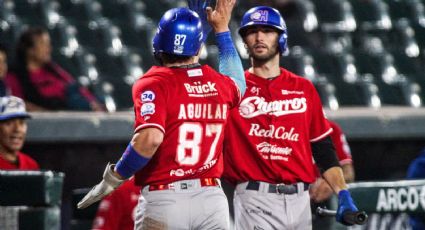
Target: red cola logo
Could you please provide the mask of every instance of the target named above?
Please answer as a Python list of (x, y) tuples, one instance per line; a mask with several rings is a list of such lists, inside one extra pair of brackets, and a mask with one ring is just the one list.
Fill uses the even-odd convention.
[(302, 113), (306, 111), (307, 107), (306, 99), (305, 97), (295, 98), (268, 102), (262, 97), (255, 96), (251, 97), (246, 97), (240, 104), (239, 109), (240, 115), (245, 118), (250, 118), (255, 117), (261, 115), (269, 115), (280, 116), (292, 114), (297, 113)]

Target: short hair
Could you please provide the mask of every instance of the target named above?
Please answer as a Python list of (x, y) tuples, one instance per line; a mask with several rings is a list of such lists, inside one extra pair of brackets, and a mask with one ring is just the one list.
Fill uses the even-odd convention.
[(156, 59), (160, 62), (161, 65), (168, 64), (183, 62), (189, 61), (190, 59), (194, 57), (195, 56), (184, 56), (171, 54), (165, 53), (160, 53), (157, 55), (155, 55)]
[(33, 47), (35, 38), (43, 34), (48, 33), (48, 32), (45, 28), (38, 26), (33, 26), (35, 27), (30, 27), (21, 34), (18, 40), (16, 47), (16, 58), (21, 62), (26, 63), (26, 54), (27, 50)]

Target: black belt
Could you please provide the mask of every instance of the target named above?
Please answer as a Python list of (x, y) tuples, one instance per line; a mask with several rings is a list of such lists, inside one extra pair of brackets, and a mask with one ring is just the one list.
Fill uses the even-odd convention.
[[(268, 184), (268, 191), (269, 193), (286, 194), (288, 195), (297, 193), (298, 191), (298, 187), (296, 183), (294, 184)], [(254, 190), (258, 191), (260, 187), (260, 183), (262, 182), (256, 181), (249, 181), (246, 188), (248, 190)], [(302, 182), (304, 187), (304, 191), (308, 190), (309, 188), (309, 184)]]

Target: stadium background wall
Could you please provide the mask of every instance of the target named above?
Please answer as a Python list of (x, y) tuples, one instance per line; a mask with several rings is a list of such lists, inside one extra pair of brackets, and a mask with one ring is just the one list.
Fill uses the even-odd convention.
[[(60, 113), (35, 113), (29, 123), (28, 139), (23, 151), (36, 159), (42, 168), (65, 173), (62, 207), (62, 215), (63, 229), (68, 229), (72, 211), (71, 202), (71, 193), (73, 189), (93, 186), (101, 177), (106, 162), (116, 162), (130, 139), (132, 134), (133, 116), (132, 112), (120, 112), (112, 114), (94, 113)], [(327, 111), (328, 118), (334, 120), (340, 124), (347, 136), (348, 141), (351, 147), (356, 173), (356, 181), (378, 181), (403, 179), (409, 164), (425, 145), (425, 109), (411, 109), (403, 107), (388, 107), (377, 110), (373, 110), (365, 108), (348, 108), (335, 111)], [(227, 193), (231, 193), (227, 185), (226, 187)]]

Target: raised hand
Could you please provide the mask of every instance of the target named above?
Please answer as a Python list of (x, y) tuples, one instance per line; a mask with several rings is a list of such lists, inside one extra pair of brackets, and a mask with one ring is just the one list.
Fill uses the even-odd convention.
[(212, 29), (207, 20), (206, 8), (210, 5), (211, 0), (187, 0), (187, 1), (189, 8), (190, 9), (195, 12), (198, 13), (199, 17), (201, 18), (203, 30), (203, 42), (207, 39), (208, 35), (211, 31)]
[(229, 31), (229, 27), (228, 27), (231, 17), (232, 11), (235, 5), (236, 1), (237, 0), (217, 0), (216, 5), (214, 10), (210, 7), (206, 7), (207, 19), (208, 21), (215, 33), (219, 33)]

